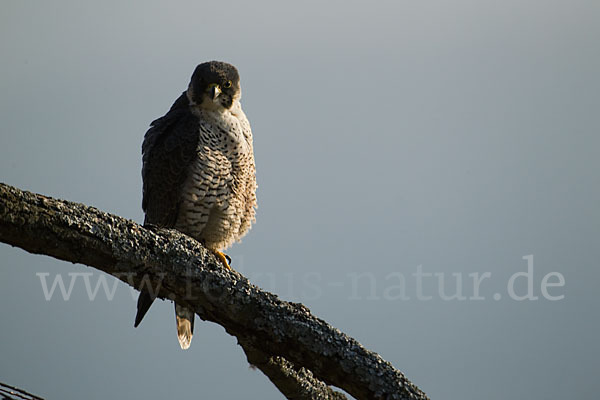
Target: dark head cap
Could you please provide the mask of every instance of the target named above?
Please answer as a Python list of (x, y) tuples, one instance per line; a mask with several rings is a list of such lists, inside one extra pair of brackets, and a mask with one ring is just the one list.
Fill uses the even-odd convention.
[(241, 95), (239, 74), (236, 68), (232, 65), (224, 62), (214, 61), (210, 61), (198, 65), (193, 73), (188, 90), (188, 97), (193, 103), (197, 105), (210, 107), (219, 105), (225, 108), (230, 108), (234, 100), (238, 99)]

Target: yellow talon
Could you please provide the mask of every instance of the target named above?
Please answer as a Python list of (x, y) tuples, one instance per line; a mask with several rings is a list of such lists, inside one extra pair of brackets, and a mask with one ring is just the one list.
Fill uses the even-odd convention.
[(219, 259), (226, 268), (231, 270), (231, 268), (228, 262), (228, 257), (223, 253), (217, 250), (215, 250), (214, 253), (217, 258), (218, 259)]

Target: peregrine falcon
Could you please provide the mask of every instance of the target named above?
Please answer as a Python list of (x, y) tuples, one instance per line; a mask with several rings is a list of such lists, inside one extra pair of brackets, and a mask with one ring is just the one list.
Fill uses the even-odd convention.
[[(252, 134), (250, 126), (240, 104), (241, 92), (239, 75), (235, 66), (222, 62), (212, 61), (198, 65), (193, 73), (189, 86), (175, 102), (166, 115), (152, 122), (150, 128), (145, 135), (142, 147), (143, 209), (145, 213), (144, 225), (175, 229), (190, 236), (204, 244), (229, 269), (226, 256), (221, 252), (246, 234), (255, 220), (256, 198), (256, 184)], [(193, 311), (175, 303), (178, 340), (182, 349), (187, 349), (191, 343), (195, 315)], [(135, 324), (136, 328), (155, 299), (143, 289), (139, 296)]]

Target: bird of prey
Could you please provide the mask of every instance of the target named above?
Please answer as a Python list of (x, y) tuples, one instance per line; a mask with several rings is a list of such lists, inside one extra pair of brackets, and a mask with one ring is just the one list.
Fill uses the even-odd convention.
[[(201, 242), (219, 258), (225, 267), (229, 268), (226, 257), (220, 250), (224, 250), (247, 233), (255, 219), (256, 199), (256, 183), (252, 131), (240, 103), (241, 94), (240, 81), (237, 69), (228, 63), (213, 61), (197, 65), (188, 87), (175, 102), (166, 115), (152, 122), (150, 128), (145, 135), (142, 147), (143, 209), (145, 213), (144, 225), (178, 230)], [(193, 311), (175, 303), (178, 340), (182, 349), (187, 349), (191, 343), (195, 315)], [(135, 323), (137, 327), (155, 299), (147, 290), (142, 290), (139, 296)]]

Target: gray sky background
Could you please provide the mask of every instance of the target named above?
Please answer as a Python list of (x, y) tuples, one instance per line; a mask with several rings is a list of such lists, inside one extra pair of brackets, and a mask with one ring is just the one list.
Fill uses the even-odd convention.
[[(599, 390), (600, 356), (598, 310), (600, 204), (600, 79), (600, 3), (596, 1), (476, 1), (296, 2), (102, 1), (4, 1), (0, 1), (0, 181), (36, 192), (83, 203), (141, 222), (140, 143), (150, 122), (165, 113), (187, 83), (196, 64), (215, 58), (236, 64), (242, 77), (243, 107), (253, 126), (259, 185), (259, 221), (247, 237), (229, 251), (236, 267), (254, 282), (287, 300), (302, 301), (315, 313), (389, 360), (434, 399), (595, 398)], [(91, 302), (80, 280), (68, 302), (57, 293), (46, 302), (38, 274), (93, 272), (93, 284), (102, 274), (84, 266), (68, 264), (0, 244), (0, 380), (50, 399), (163, 398), (282, 398), (261, 372), (250, 370), (238, 345), (221, 327), (197, 320), (193, 345), (187, 353), (178, 349), (172, 303), (155, 304), (138, 330), (133, 328), (135, 301), (126, 285), (120, 284), (111, 302), (101, 293)], [(506, 286), (512, 274), (527, 270), (526, 255), (534, 255), (534, 301), (511, 300)], [(418, 300), (415, 274), (420, 266), (424, 273), (444, 273), (447, 294), (455, 291), (454, 274), (461, 274), (466, 301), (442, 299), (436, 276), (424, 280), (423, 290), (432, 300)], [(549, 288), (550, 295), (565, 295), (561, 301), (545, 300), (540, 289), (545, 274), (558, 271), (564, 278), (565, 286)], [(492, 274), (481, 285), (482, 300), (473, 300), (471, 273)], [(406, 277), (406, 299), (398, 298), (399, 273)], [(515, 283), (516, 294), (526, 293), (525, 277)]]

